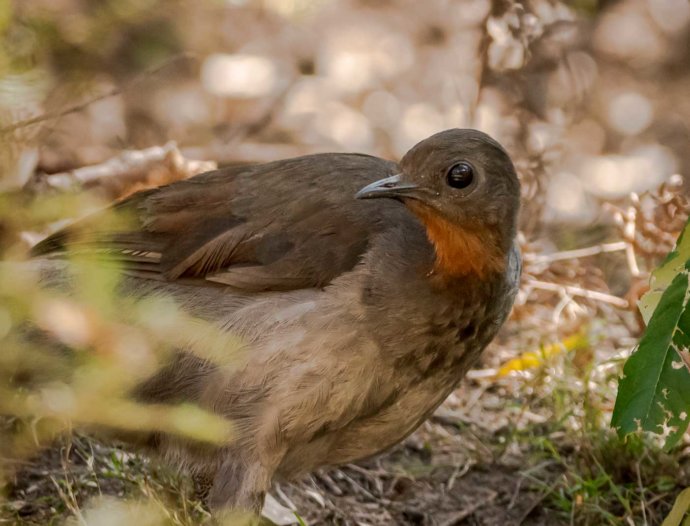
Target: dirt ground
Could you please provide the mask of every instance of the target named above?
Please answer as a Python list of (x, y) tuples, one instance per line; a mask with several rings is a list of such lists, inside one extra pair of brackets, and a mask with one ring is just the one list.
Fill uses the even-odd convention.
[[(535, 526), (540, 525), (661, 525), (679, 492), (690, 484), (690, 448), (684, 446), (665, 453), (652, 437), (619, 440), (608, 425), (621, 361), (615, 350), (631, 344), (625, 316), (616, 324), (592, 320), (586, 347), (555, 353), (547, 345), (541, 348), (541, 361), (530, 369), (497, 376), (498, 368), (511, 364), (518, 349), (531, 349), (530, 335), (543, 333), (534, 315), (521, 319), (519, 311), (484, 355), (481, 362), (427, 422), (401, 444), (385, 454), (363, 462), (313, 474), (303, 481), (276, 484), (271, 492), (289, 519), (293, 509), (307, 525)], [(121, 525), (131, 522), (112, 519), (110, 514), (92, 520), (89, 510), (98, 509), (103, 497), (114, 497), (113, 507), (134, 502), (153, 504), (166, 520), (149, 523), (191, 526), (209, 521), (209, 514), (195, 497), (190, 480), (170, 467), (122, 445), (77, 433), (59, 440), (36, 457), (13, 463), (14, 473), (1, 491), (5, 498), (0, 507), (0, 524), (37, 525), (67, 524)]]
[[(310, 525), (329, 524), (474, 525), (493, 526), (567, 524), (542, 505), (545, 495), (526, 477), (524, 459), (508, 453), (499, 455), (498, 444), (486, 443), (469, 429), (462, 430), (448, 423), (437, 423), (435, 419), (406, 441), (385, 455), (357, 464), (315, 474), (299, 483), (278, 485), (272, 494), (285, 504), (294, 505), (305, 522)], [(181, 491), (193, 502), (189, 483), (155, 462), (117, 446), (82, 436), (60, 442), (19, 468), (8, 492), (9, 499), (0, 517), (0, 522), (33, 525), (58, 523), (88, 502), (90, 498), (101, 495), (117, 497), (136, 496), (154, 478), (164, 480), (168, 492)], [(559, 469), (549, 462), (531, 469), (545, 479), (558, 477)], [(483, 462), (470, 457), (462, 446), (469, 442), (473, 448), (487, 447)], [(203, 520), (204, 512), (197, 510), (199, 518)]]

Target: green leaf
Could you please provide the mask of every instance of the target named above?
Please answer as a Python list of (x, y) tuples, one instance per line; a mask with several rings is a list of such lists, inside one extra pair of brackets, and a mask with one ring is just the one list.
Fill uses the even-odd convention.
[(668, 255), (665, 260), (652, 274), (650, 280), (650, 289), (647, 293), (643, 295), (638, 304), (641, 313), (647, 325), (664, 292), (677, 274), (681, 271), (688, 260), (690, 260), (690, 234), (686, 234), (690, 229), (690, 218), (689, 218), (675, 245), (674, 249)]
[(690, 261), (686, 261), (683, 270), (675, 276), (662, 295), (636, 351), (629, 358), (624, 367), (624, 375), (620, 382), (611, 423), (622, 437), (639, 429), (666, 435), (666, 448), (673, 446), (687, 429), (690, 410), (690, 375), (680, 353), (687, 353), (690, 348), (690, 309), (688, 305), (688, 272), (690, 268)]

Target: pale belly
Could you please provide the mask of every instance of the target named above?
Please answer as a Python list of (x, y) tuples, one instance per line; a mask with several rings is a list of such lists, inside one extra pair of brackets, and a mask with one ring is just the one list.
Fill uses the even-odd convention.
[[(215, 313), (222, 313), (214, 321), (244, 342), (246, 363), (239, 367), (219, 368), (204, 381), (205, 387), (199, 401), (201, 405), (234, 421), (238, 432), (236, 445), (247, 455), (256, 455), (262, 465), (273, 466), (278, 477), (292, 479), (324, 466), (344, 464), (375, 455), (395, 445), (413, 432), (445, 399), (465, 372), (464, 367), (442, 370), (422, 380), (413, 370), (401, 370), (387, 358), (389, 351), (382, 349), (370, 327), (363, 323), (356, 289), (341, 290), (337, 297), (325, 292), (303, 291), (284, 294), (266, 294), (261, 301), (242, 302), (241, 298), (217, 298)], [(224, 301), (231, 303), (226, 310), (218, 307)], [(195, 306), (208, 303), (195, 300)]]
[[(242, 378), (229, 378), (222, 392), (229, 396), (228, 403), (216, 398), (211, 405), (217, 409), (225, 405), (229, 419), (236, 417), (232, 407), (245, 406), (242, 393), (235, 389), (240, 385), (254, 392), (258, 385), (272, 385), (265, 399), (251, 410), (255, 415), (246, 427), (245, 444), (256, 451), (265, 464), (277, 464), (276, 471), (281, 478), (292, 479), (324, 466), (344, 464), (375, 455), (395, 445), (409, 435), (445, 400), (465, 371), (457, 368), (441, 368), (427, 378), (420, 378), (414, 370), (401, 370), (389, 358), (367, 326), (360, 323), (358, 313), (337, 308), (336, 316), (326, 294), (320, 298), (305, 295), (301, 301), (273, 305), (269, 312), (255, 304), (234, 315), (259, 321), (246, 336), (254, 337), (248, 351), (250, 358)], [(282, 451), (280, 460), (274, 458), (277, 450)], [(280, 379), (266, 383), (265, 378)]]
[(438, 377), (417, 386), (401, 395), (397, 401), (379, 413), (361, 418), (342, 428), (315, 438), (307, 443), (295, 443), (287, 452), (278, 470), (280, 476), (287, 479), (295, 478), (320, 467), (341, 465), (367, 458), (380, 453), (396, 445), (416, 430), (451, 393), (456, 383), (455, 379), (447, 378), (442, 382)]

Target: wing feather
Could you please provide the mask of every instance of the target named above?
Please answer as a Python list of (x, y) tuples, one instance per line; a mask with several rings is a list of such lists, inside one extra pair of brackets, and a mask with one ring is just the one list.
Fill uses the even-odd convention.
[(154, 279), (200, 279), (249, 291), (270, 290), (289, 290), (306, 287), (321, 287), (355, 266), (365, 251), (371, 237), (393, 223), (412, 220), (405, 208), (393, 201), (356, 201), (353, 194), (366, 184), (397, 172), (396, 164), (373, 157), (355, 154), (321, 154), (261, 165), (217, 170), (166, 186), (138, 193), (96, 214), (55, 233), (34, 247), (35, 256), (60, 255), (73, 251), (102, 255), (121, 262), (128, 272)]

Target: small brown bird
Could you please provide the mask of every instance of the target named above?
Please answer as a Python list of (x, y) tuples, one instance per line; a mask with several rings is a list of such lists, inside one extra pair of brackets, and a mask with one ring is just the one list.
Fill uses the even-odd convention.
[(127, 286), (141, 295), (169, 293), (187, 310), (240, 337), (247, 349), (243, 365), (228, 371), (181, 348), (171, 363), (137, 389), (139, 399), (157, 403), (194, 402), (233, 421), (236, 439), (222, 448), (201, 448), (176, 437), (155, 436), (155, 442), (164, 455), (186, 465), (197, 479), (209, 482), (208, 503), (215, 511), (234, 508), (258, 511), (274, 478), (291, 479), (325, 465), (339, 465), (374, 455), (401, 441), (418, 427), (450, 393), (505, 321), (515, 297), (521, 265), (514, 239), (520, 194), (519, 182), (508, 154), (495, 140), (476, 130), (454, 129), (436, 134), (413, 147), (399, 164), (360, 154), (328, 154), (307, 156), (248, 167), (222, 169), (134, 195), (114, 206), (113, 211), (135, 217), (134, 227), (102, 230), (95, 216), (48, 237), (34, 248), (35, 255), (59, 254), (71, 250), (116, 253), (131, 274)]

